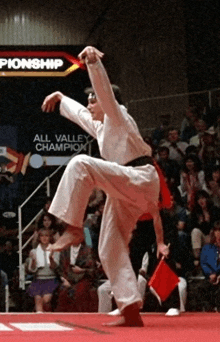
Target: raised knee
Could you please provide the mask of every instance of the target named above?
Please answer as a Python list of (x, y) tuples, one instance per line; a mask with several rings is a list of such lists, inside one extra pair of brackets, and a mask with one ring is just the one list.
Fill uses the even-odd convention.
[(72, 169), (81, 171), (81, 170), (85, 164), (86, 165), (89, 161), (89, 160), (91, 157), (84, 154), (79, 154), (81, 155), (78, 155), (72, 158), (69, 162), (67, 166), (66, 170), (72, 170)]
[(76, 156), (72, 159), (73, 162), (78, 163), (88, 162), (89, 159), (91, 159), (91, 157), (85, 154), (80, 154)]

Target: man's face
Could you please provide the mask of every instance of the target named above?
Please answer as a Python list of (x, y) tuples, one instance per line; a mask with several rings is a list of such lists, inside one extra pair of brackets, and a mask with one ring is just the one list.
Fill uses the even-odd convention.
[(205, 122), (202, 120), (197, 120), (195, 123), (195, 127), (198, 132), (205, 132), (203, 131), (207, 130), (207, 126)]
[(177, 130), (171, 130), (173, 131), (169, 131), (168, 136), (168, 140), (171, 142), (177, 142), (179, 138), (179, 135)]
[(101, 107), (94, 94), (90, 93), (88, 97), (88, 103), (87, 108), (90, 112), (93, 120), (97, 120), (103, 122), (104, 118), (104, 113)]

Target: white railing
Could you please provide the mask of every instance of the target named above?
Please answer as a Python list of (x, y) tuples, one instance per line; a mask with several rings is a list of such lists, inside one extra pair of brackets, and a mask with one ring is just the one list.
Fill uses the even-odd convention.
[(71, 159), (75, 156), (77, 155), (88, 146), (88, 154), (91, 155), (92, 153), (92, 143), (94, 140), (93, 138), (80, 148), (80, 150), (75, 153), (71, 156), (69, 158), (66, 162), (58, 167), (50, 176), (46, 177), (30, 195), (18, 208), (18, 242), (19, 264), (19, 287), (24, 290), (25, 288), (25, 273), (23, 261), (23, 251), (33, 238), (34, 233), (31, 236), (23, 245), (23, 235), (28, 229), (36, 219), (43, 211), (43, 209), (40, 210), (31, 220), (25, 227), (23, 227), (22, 218), (22, 210), (24, 207), (42, 187), (46, 185), (46, 195), (50, 197), (51, 191), (51, 187), (50, 189), (51, 181), (51, 180), (63, 166), (67, 165), (70, 160)]
[(7, 283), (5, 286), (5, 312), (9, 312), (9, 286)]

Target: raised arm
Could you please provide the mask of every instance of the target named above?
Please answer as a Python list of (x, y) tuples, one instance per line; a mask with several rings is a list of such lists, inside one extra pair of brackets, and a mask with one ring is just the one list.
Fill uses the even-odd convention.
[(49, 113), (54, 111), (57, 104), (60, 103), (60, 114), (71, 121), (79, 125), (79, 126), (93, 137), (96, 138), (96, 131), (95, 124), (92, 119), (91, 115), (87, 108), (82, 105), (76, 101), (66, 96), (62, 92), (56, 91), (47, 96), (44, 100), (41, 108), (43, 112)]
[(109, 78), (103, 65), (100, 59), (105, 55), (97, 49), (91, 46), (87, 46), (79, 55), (79, 59), (85, 62), (87, 66), (88, 71), (91, 83), (95, 93), (98, 101), (103, 109), (104, 113), (110, 117), (118, 123), (121, 117), (121, 113), (120, 108), (115, 98)]
[(46, 97), (44, 100), (41, 108), (43, 112), (53, 112), (55, 109), (57, 103), (61, 102), (61, 100), (65, 97), (63, 96), (65, 95), (58, 91), (56, 91)]

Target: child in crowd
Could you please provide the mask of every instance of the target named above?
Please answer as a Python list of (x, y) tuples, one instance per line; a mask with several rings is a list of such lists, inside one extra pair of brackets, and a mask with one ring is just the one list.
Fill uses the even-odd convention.
[(51, 253), (45, 249), (50, 245), (51, 239), (51, 234), (50, 230), (45, 228), (40, 228), (38, 237), (39, 241), (37, 248), (31, 250), (29, 256), (30, 258), (28, 267), (28, 271), (34, 274), (34, 279), (28, 289), (28, 294), (32, 297), (34, 297), (35, 303), (35, 312), (40, 313), (46, 311), (51, 311), (51, 301), (54, 290), (58, 287), (58, 280), (56, 274), (56, 269), (59, 264), (59, 252)]

